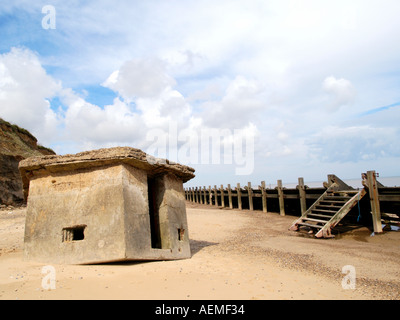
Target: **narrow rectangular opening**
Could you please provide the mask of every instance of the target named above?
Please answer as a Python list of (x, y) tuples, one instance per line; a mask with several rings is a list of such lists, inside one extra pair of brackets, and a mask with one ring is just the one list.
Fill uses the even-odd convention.
[(159, 179), (150, 177), (149, 176), (147, 181), (148, 189), (148, 193), (149, 209), (150, 221), (151, 243), (151, 247), (156, 249), (160, 249), (162, 248), (160, 228), (159, 210), (159, 206), (157, 196), (157, 191), (159, 183)]
[(75, 226), (71, 227), (63, 228), (62, 233), (62, 242), (64, 242), (79, 241), (84, 240), (85, 236), (84, 231), (86, 227), (86, 225), (78, 225), (80, 226)]
[(183, 241), (184, 239), (184, 234), (185, 230), (182, 228), (178, 228), (178, 239), (179, 241)]

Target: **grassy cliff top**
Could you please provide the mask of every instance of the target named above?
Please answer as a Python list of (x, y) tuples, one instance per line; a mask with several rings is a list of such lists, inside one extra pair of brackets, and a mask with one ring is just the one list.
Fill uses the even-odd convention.
[(37, 139), (27, 130), (0, 118), (0, 153), (7, 155), (17, 155), (21, 156), (25, 158), (33, 156), (46, 155), (56, 153), (52, 150), (37, 144)]

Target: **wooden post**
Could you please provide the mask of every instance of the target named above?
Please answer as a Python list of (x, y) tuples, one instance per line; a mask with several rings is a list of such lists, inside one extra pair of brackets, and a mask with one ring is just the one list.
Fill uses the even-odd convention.
[(207, 190), (205, 186), (203, 186), (203, 203), (206, 204), (207, 204), (207, 197), (206, 199)]
[(200, 204), (203, 204), (203, 190), (201, 186), (199, 188), (200, 200)]
[(202, 201), (202, 193), (201, 189), (202, 191), (201, 187), (199, 187), (198, 192), (198, 203), (200, 203), (201, 205)]
[(237, 183), (237, 189), (238, 205), (238, 209), (241, 210), (242, 210), (242, 206), (241, 191), (240, 183)]
[(376, 178), (376, 172), (374, 171), (368, 171), (367, 174), (367, 178), (369, 193), (370, 201), (372, 216), (374, 232), (379, 233), (383, 232), (382, 228), (381, 217), (380, 204), (379, 200), (378, 185)]
[(220, 189), (221, 193), (221, 206), (224, 207), (225, 207), (224, 193), (224, 189), (222, 184)]
[(262, 197), (262, 202), (263, 212), (266, 213), (267, 213), (267, 197), (266, 190), (265, 181), (263, 181), (262, 180), (261, 185), (260, 189), (261, 187)]
[(218, 190), (216, 185), (214, 186), (215, 198), (215, 206), (218, 206)]
[(298, 185), (297, 187), (299, 191), (300, 200), (301, 214), (302, 215), (307, 211), (306, 198), (306, 194), (304, 182), (304, 178), (300, 177), (299, 179), (298, 177)]
[(231, 209), (233, 209), (232, 194), (232, 192), (230, 184), (228, 184), (227, 191), (228, 189), (228, 193), (229, 207)]
[(202, 190), (201, 185), (198, 190), (198, 203), (202, 204)]
[(285, 216), (284, 199), (284, 197), (282, 185), (282, 180), (278, 180), (277, 182), (278, 184), (277, 188), (278, 190), (279, 204), (280, 210), (280, 214), (281, 216)]
[(210, 185), (208, 191), (209, 189), (209, 205), (212, 205), (212, 190)]
[(194, 187), (192, 187), (191, 190), (191, 196), (192, 202), (195, 202), (194, 191)]
[(252, 212), (253, 210), (253, 195), (252, 191), (251, 182), (248, 182), (248, 194), (249, 204), (249, 208)]

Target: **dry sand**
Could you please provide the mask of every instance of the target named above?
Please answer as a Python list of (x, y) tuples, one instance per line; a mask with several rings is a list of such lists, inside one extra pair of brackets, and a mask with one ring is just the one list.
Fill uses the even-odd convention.
[[(187, 210), (192, 253), (192, 259), (173, 261), (133, 262), (92, 265), (54, 265), (56, 284), (55, 290), (46, 290), (41, 286), (46, 274), (42, 274), (43, 263), (29, 262), (23, 260), (23, 242), (25, 209), (0, 211), (0, 299), (201, 299), (244, 299), (396, 299), (400, 299), (400, 232), (389, 232), (371, 237), (371, 231), (366, 228), (359, 228), (342, 234), (335, 239), (319, 240), (305, 234), (287, 231), (295, 217), (291, 216), (281, 217), (275, 213), (268, 213), (209, 208), (209, 206), (187, 203)], [(353, 265), (356, 271), (356, 289), (343, 289), (341, 284), (344, 276), (341, 269), (346, 265)]]

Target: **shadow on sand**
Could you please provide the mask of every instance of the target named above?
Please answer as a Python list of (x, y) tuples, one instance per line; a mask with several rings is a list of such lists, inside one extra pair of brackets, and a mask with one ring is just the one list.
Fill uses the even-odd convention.
[(214, 242), (205, 241), (201, 240), (192, 240), (191, 238), (190, 242), (191, 252), (192, 256), (196, 254), (204, 248), (209, 246), (218, 245), (218, 243)]
[[(119, 265), (123, 266), (124, 265), (136, 265), (154, 262), (157, 261), (163, 261), (161, 260), (125, 260), (121, 261), (106, 262), (100, 263), (94, 263), (84, 264), (87, 265), (108, 265), (112, 266)], [(206, 241), (198, 240), (194, 240), (190, 239), (191, 256), (192, 255), (193, 256), (203, 249), (204, 248), (210, 246), (216, 245), (219, 243)]]

